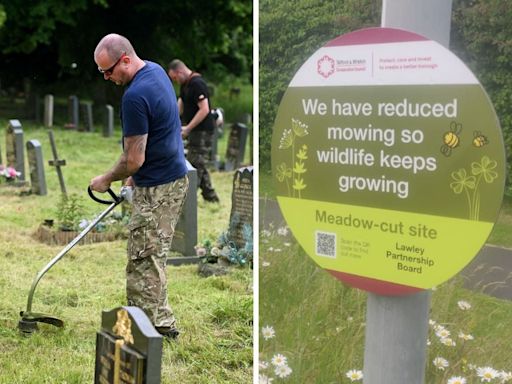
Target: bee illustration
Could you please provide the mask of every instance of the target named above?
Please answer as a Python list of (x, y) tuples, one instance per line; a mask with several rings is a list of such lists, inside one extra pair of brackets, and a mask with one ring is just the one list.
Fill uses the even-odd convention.
[(479, 131), (474, 131), (473, 135), (474, 137), (472, 143), (474, 147), (480, 148), (489, 143), (488, 138), (485, 136)]
[(450, 125), (450, 131), (444, 133), (443, 138), (443, 144), (440, 149), (441, 153), (448, 157), (452, 155), (451, 154), (453, 149), (459, 146), (460, 142), (460, 138), (459, 136), (462, 130), (462, 124), (457, 124), (454, 120)]

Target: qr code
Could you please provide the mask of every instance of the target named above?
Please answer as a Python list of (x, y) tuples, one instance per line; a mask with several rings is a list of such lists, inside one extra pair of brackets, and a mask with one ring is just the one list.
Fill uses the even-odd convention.
[(317, 231), (315, 233), (316, 237), (315, 241), (316, 247), (316, 254), (319, 256), (329, 257), (332, 258), (336, 258), (336, 233), (329, 233)]

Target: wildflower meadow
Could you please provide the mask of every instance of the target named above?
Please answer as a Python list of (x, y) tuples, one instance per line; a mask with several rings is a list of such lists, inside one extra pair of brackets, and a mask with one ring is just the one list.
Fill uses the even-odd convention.
[[(366, 298), (366, 292), (346, 286), (315, 265), (300, 248), (286, 226), (276, 226), (272, 223), (265, 223), (260, 234), (260, 320), (259, 383), (314, 383), (337, 384), (363, 382), (363, 374)], [(433, 290), (429, 322), (428, 353), (425, 383), (430, 384), (441, 384), (512, 383), (512, 302), (495, 298), (463, 288), (464, 278), (459, 275)]]

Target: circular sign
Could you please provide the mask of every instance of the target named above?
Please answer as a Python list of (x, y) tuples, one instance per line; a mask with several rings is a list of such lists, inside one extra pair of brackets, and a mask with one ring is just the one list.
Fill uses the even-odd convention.
[(304, 250), (320, 266), (349, 285), (381, 294), (404, 294), (434, 287), (452, 277), (471, 261), (486, 241), (500, 210), (505, 180), (505, 153), (499, 122), (489, 99), (481, 85), (465, 64), (440, 44), (412, 32), (388, 28), (369, 28), (343, 35), (331, 41), (312, 55), (294, 76), (282, 100), (275, 122), (272, 141), (272, 166), (280, 208), (289, 227)]

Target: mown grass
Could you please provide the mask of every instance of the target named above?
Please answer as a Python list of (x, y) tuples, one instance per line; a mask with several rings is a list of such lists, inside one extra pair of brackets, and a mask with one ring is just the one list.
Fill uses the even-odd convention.
[[(284, 237), (277, 234), (274, 226), (270, 233), (265, 232), (260, 236), (259, 261), (259, 289), (260, 361), (269, 364), (268, 368), (260, 369), (260, 374), (277, 379), (270, 360), (279, 353), (286, 357), (292, 373), (285, 379), (287, 383), (321, 383), (330, 384), (351, 383), (345, 374), (352, 369), (363, 370), (366, 302), (366, 293), (343, 285), (320, 268), (305, 254), (290, 236)], [(432, 327), (430, 332), (426, 376), (426, 384), (445, 384), (449, 378), (455, 375), (465, 376), (472, 383), (480, 382), (470, 364), (493, 367), (499, 370), (512, 371), (511, 357), (512, 353), (512, 302), (498, 299), (462, 288), (462, 278), (457, 277), (439, 287), (433, 292), (430, 318), (448, 329), (456, 345), (451, 347), (441, 344)], [(440, 370), (431, 363), (437, 355), (446, 358), (450, 365), (444, 370)], [(269, 325), (275, 329), (275, 337), (264, 340), (260, 329)], [(471, 309), (462, 311), (457, 304), (461, 299), (471, 303)], [(464, 341), (458, 337), (459, 331), (473, 336), (474, 340)]]
[[(125, 241), (76, 246), (44, 276), (36, 290), (33, 305), (33, 311), (48, 313), (64, 320), (66, 328), (60, 329), (42, 324), (39, 332), (28, 338), (22, 337), (17, 330), (20, 310), (25, 310), (28, 291), (36, 273), (64, 247), (41, 244), (32, 236), (43, 219), (56, 217), (56, 207), (60, 197), (60, 189), (55, 169), (45, 165), (48, 196), (20, 196), (17, 189), (0, 187), (0, 336), (0, 384), (57, 383), (91, 383), (94, 375), (95, 336), (100, 327), (101, 311), (111, 309), (125, 304)], [(182, 334), (177, 343), (164, 343), (162, 369), (162, 383), (243, 383), (252, 381), (252, 272), (248, 269), (237, 269), (228, 276), (204, 278), (199, 277), (195, 266), (168, 267), (169, 283), (169, 301), (176, 315)], [(63, 130), (57, 126), (54, 130), (59, 156), (68, 162), (63, 171), (68, 192), (83, 195), (83, 202), (89, 219), (106, 208), (87, 198), (86, 188), (91, 177), (109, 168), (120, 154), (119, 131), (111, 138), (104, 138), (98, 133), (83, 133)], [(212, 179), (221, 199), (220, 205), (205, 204), (198, 195), (198, 238), (215, 240), (228, 227), (233, 173), (212, 172)], [(25, 141), (36, 138), (42, 143), (45, 163), (52, 157), (46, 129), (22, 121)], [(4, 138), (7, 121), (0, 119), (0, 138)]]

